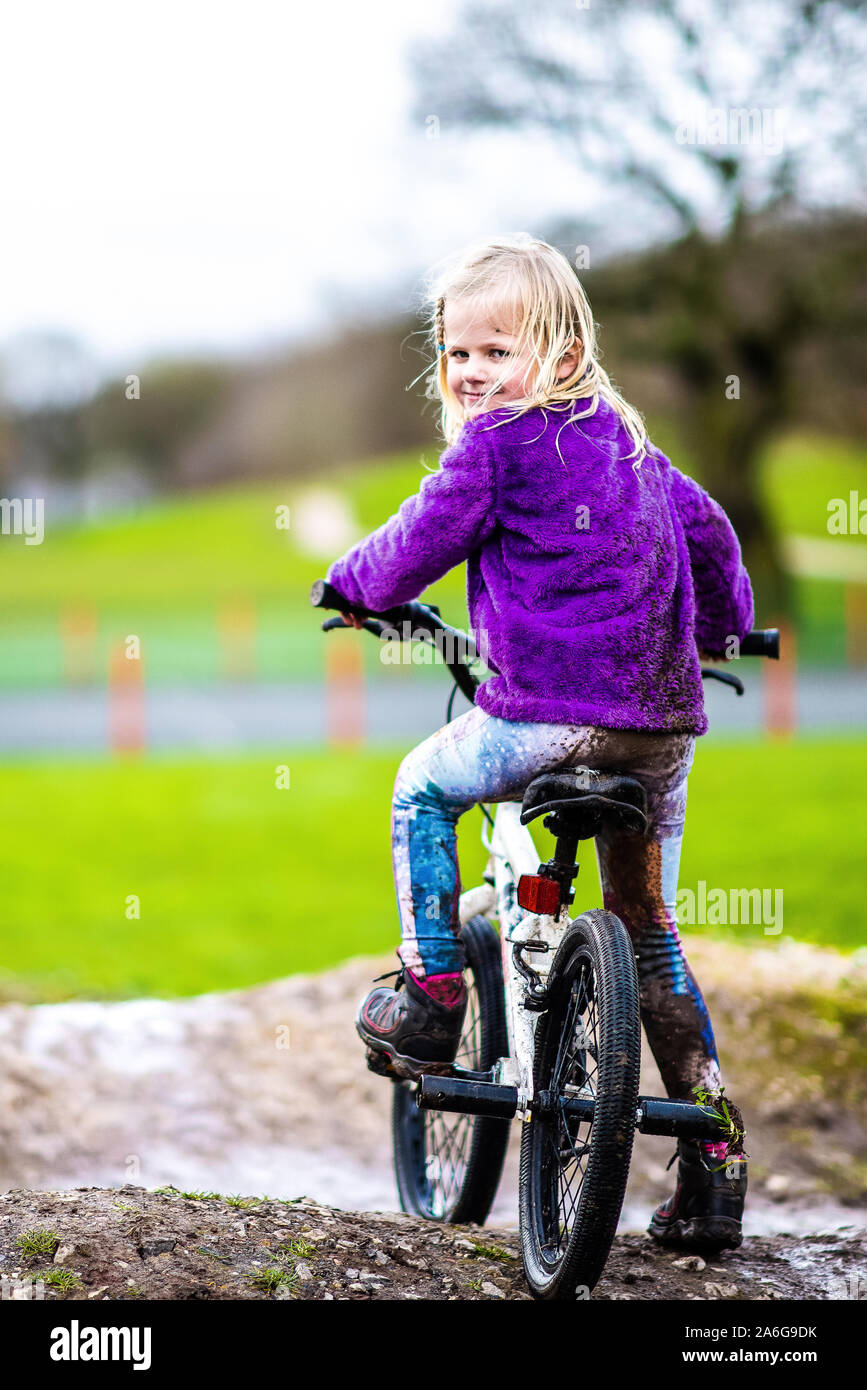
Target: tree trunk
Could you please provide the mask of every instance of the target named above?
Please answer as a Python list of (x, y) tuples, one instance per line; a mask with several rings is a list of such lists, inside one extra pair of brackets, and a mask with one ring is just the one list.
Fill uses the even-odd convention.
[(792, 615), (794, 592), (790, 576), (784, 567), (781, 546), (761, 493), (758, 458), (770, 435), (754, 409), (743, 409), (744, 402), (723, 400), (724, 410), (720, 406), (719, 376), (712, 400), (706, 393), (696, 393), (687, 414), (687, 427), (691, 451), (697, 462), (703, 484), (712, 497), (724, 508), (738, 536), (756, 597), (756, 625), (765, 626)]

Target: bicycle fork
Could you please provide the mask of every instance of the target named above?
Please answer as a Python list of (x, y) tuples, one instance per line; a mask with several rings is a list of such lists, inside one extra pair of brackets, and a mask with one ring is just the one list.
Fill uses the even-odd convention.
[[(496, 910), (499, 917), (509, 1054), (496, 1062), (487, 1081), (476, 1078), (447, 1078), (448, 1084), (437, 1089), (436, 1094), (449, 1103), (438, 1108), (456, 1108), (464, 1095), (473, 1112), (529, 1119), (533, 1092), (533, 1069), (536, 1024), (544, 1002), (544, 991), (551, 962), (569, 922), (565, 907), (558, 917), (524, 912), (517, 903), (517, 884), (522, 875), (535, 875), (538, 870), (538, 855), (528, 830), (520, 824), (520, 805), (506, 802), (498, 807), (490, 848), (494, 871), (494, 884), (470, 890), (461, 897), (460, 918), (465, 921), (478, 912), (489, 914)], [(432, 1102), (435, 1093), (429, 1087), (434, 1078), (426, 1078), (426, 1092)]]

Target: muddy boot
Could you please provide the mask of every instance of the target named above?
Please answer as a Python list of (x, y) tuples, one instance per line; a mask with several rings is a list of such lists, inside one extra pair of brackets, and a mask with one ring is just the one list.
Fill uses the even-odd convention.
[(449, 1071), (456, 1055), (467, 1005), (467, 990), (462, 978), (456, 977), (452, 986), (445, 991), (448, 1003), (431, 997), (408, 969), (397, 972), (396, 989), (379, 986), (361, 1002), (356, 1019), (356, 1029), (368, 1047), (369, 1067), (379, 1074), (414, 1078), (424, 1072), (439, 1073)]
[(656, 1209), (648, 1229), (651, 1235), (662, 1245), (700, 1251), (716, 1251), (738, 1248), (742, 1242), (742, 1218), (747, 1187), (747, 1162), (743, 1159), (731, 1160), (727, 1163), (704, 1152), (696, 1141), (679, 1140), (677, 1155), (679, 1159), (675, 1194)]

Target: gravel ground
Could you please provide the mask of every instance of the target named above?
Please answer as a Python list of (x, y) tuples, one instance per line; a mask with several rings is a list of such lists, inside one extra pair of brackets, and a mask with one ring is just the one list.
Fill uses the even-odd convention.
[[(195, 1199), (128, 1186), (112, 1190), (93, 1188), (51, 1193), (11, 1192), (0, 1198), (0, 1278), (8, 1281), (9, 1297), (87, 1300), (413, 1299), (436, 1300), (528, 1299), (515, 1230), (470, 1226), (440, 1226), (391, 1212), (356, 1213), (336, 1210), (307, 1199), (231, 1205), (220, 1199)], [(619, 1236), (593, 1300), (821, 1300), (867, 1297), (867, 1231), (839, 1231), (806, 1237), (753, 1237), (740, 1250), (709, 1258), (659, 1251), (646, 1235)], [(43, 1253), (26, 1255), (38, 1232), (42, 1234)]]

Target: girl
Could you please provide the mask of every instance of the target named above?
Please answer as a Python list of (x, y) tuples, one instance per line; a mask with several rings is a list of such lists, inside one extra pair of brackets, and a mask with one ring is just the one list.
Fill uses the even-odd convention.
[[(479, 689), (476, 706), (413, 750), (398, 769), (393, 802), (393, 865), (402, 937), (397, 988), (376, 987), (359, 1007), (357, 1030), (380, 1062), (396, 1054), (439, 1065), (454, 1060), (467, 1003), (458, 915), (457, 818), (477, 803), (521, 799), (527, 784), (540, 773), (574, 765), (613, 770), (638, 778), (648, 793), (648, 824), (645, 836), (605, 833), (595, 840), (605, 907), (620, 917), (630, 934), (638, 961), (642, 1022), (669, 1097), (695, 1101), (697, 1090), (720, 1096), (721, 1078), (711, 1021), (679, 939), (674, 911), (688, 778), (696, 736), (707, 732), (698, 652), (722, 659), (730, 638), (741, 639), (753, 623), (752, 592), (734, 531), (722, 509), (648, 440), (641, 416), (618, 393), (599, 363), (593, 319), (585, 293), (567, 260), (547, 243), (522, 236), (495, 239), (465, 254), (431, 289), (432, 325), (437, 357), (434, 380), (447, 444), (439, 467), (384, 525), (331, 566), (326, 578), (358, 610), (382, 611), (414, 597), (464, 559), (472, 633), (494, 675)], [(651, 1231), (659, 1241), (715, 1249), (739, 1246), (746, 1180), (737, 1110), (734, 1144), (679, 1142), (678, 1192), (654, 1214)]]

